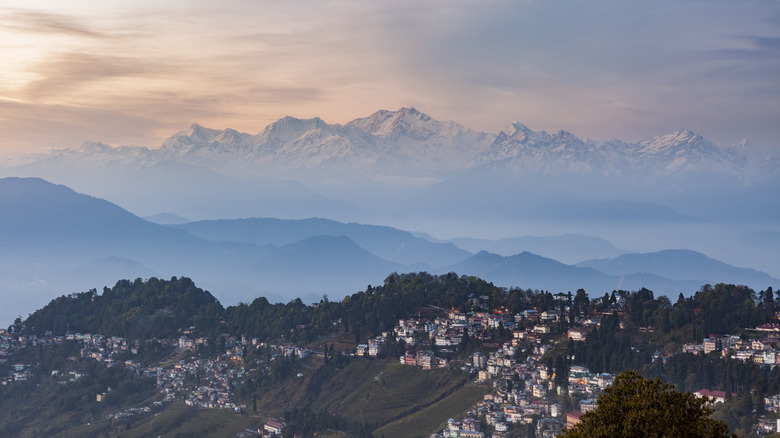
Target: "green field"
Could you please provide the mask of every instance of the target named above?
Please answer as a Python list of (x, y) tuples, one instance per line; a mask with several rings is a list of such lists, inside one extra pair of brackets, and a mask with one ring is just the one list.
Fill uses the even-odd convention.
[[(192, 408), (180, 402), (154, 407), (152, 402), (162, 397), (148, 382), (108, 404), (95, 402), (94, 394), (101, 390), (84, 380), (66, 385), (56, 385), (32, 392), (30, 396), (19, 396), (24, 402), (7, 414), (25, 418), (26, 427), (11, 433), (16, 436), (54, 436), (62, 438), (89, 437), (230, 437), (246, 429), (257, 430), (269, 418), (282, 419), (292, 411), (324, 412), (345, 420), (347, 431), (328, 430), (320, 432), (317, 436), (346, 437), (355, 435), (357, 430), (374, 431), (373, 436), (424, 436), (443, 426), (449, 418), (461, 414), (488, 390), (470, 383), (468, 375), (449, 369), (423, 370), (416, 367), (401, 365), (394, 359), (353, 359), (340, 369), (325, 364), (318, 357), (294, 362), (291, 377), (267, 383), (257, 388), (254, 395), (258, 411), (250, 407), (243, 414), (227, 410)], [(132, 406), (150, 406), (153, 411), (119, 419), (108, 419), (106, 415), (121, 412)], [(47, 397), (62, 392), (70, 394), (70, 407), (57, 402)], [(96, 373), (103, 368), (96, 364), (90, 371)]]
[(439, 431), (445, 427), (448, 419), (461, 414), (483, 397), (488, 389), (468, 384), (461, 387), (452, 394), (412, 414), (392, 422), (376, 430), (373, 435), (379, 437), (425, 437), (434, 432)]
[(314, 410), (323, 409), (335, 414), (343, 415), (351, 420), (371, 425), (381, 425), (410, 414), (429, 405), (447, 394), (456, 390), (466, 382), (466, 377), (451, 370), (444, 369), (434, 370), (424, 370), (414, 367), (402, 365), (393, 360), (355, 360), (326, 384), (313, 405)]
[(192, 437), (215, 438), (235, 436), (239, 432), (247, 428), (256, 429), (263, 426), (260, 418), (243, 415), (227, 410), (205, 410), (193, 408), (177, 402), (158, 415), (152, 414), (145, 418), (117, 427), (111, 424), (111, 420), (102, 420), (78, 427), (54, 436), (60, 438), (95, 437), (107, 437), (140, 438), (161, 436), (166, 437)]

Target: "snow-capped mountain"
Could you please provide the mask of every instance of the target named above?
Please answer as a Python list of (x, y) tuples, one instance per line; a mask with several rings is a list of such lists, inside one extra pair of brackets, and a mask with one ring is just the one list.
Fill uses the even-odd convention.
[(621, 150), (626, 148), (626, 144), (618, 141), (600, 144), (584, 141), (564, 130), (552, 135), (542, 131), (536, 133), (518, 121), (503, 129), (490, 147), (476, 158), (477, 163), (498, 165), (520, 172), (528, 172), (548, 174), (560, 174), (571, 173), (582, 174), (617, 175), (629, 168), (629, 163)]
[(165, 162), (208, 168), (222, 172), (262, 175), (306, 174), (354, 179), (413, 178), (444, 179), (456, 171), (482, 167), (521, 175), (530, 174), (559, 175), (573, 174), (612, 177), (629, 174), (660, 178), (707, 172), (750, 178), (750, 166), (740, 146), (722, 149), (696, 134), (683, 130), (634, 143), (617, 140), (598, 142), (581, 139), (566, 130), (551, 134), (543, 131), (536, 132), (516, 121), (497, 134), (475, 131), (451, 121), (438, 121), (412, 108), (403, 108), (397, 111), (382, 110), (344, 125), (328, 124), (319, 118), (305, 119), (286, 117), (274, 122), (256, 135), (238, 132), (232, 129), (218, 130), (195, 125), (170, 137), (157, 149), (124, 146), (116, 147), (90, 142), (79, 148), (58, 150), (36, 155), (6, 157), (0, 161), (0, 168), (29, 169), (53, 167), (80, 169), (137, 169)]
[(724, 151), (702, 137), (687, 130), (681, 130), (671, 134), (656, 136), (640, 142), (631, 149), (631, 158), (633, 166), (651, 166), (663, 175), (702, 171), (719, 172), (731, 174), (743, 167), (746, 161), (745, 156), (737, 154), (733, 151)]

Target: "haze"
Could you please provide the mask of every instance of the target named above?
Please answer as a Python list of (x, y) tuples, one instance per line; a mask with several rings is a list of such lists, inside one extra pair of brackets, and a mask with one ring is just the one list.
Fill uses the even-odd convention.
[(458, 2), (231, 1), (111, 2), (4, 2), (0, 9), (0, 243), (0, 295), (6, 303), (0, 322), (31, 311), (62, 294), (109, 286), (121, 278), (187, 276), (229, 305), (263, 295), (282, 301), (298, 296), (314, 302), (327, 293), (336, 299), (381, 281), (391, 272), (425, 271), (479, 276), (498, 285), (566, 291), (585, 287), (593, 297), (615, 289), (648, 287), (676, 299), (678, 293), (692, 294), (705, 282), (735, 282), (762, 289), (780, 286), (780, 142), (780, 2), (662, 1), (650, 5), (614, 0), (552, 2), (490, 0)]

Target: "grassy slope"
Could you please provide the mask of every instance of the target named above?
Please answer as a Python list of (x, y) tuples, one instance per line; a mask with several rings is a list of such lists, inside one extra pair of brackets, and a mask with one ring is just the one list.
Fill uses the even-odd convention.
[[(447, 419), (460, 413), (482, 396), (487, 390), (467, 383), (469, 377), (449, 369), (425, 370), (399, 364), (395, 359), (355, 359), (311, 393), (308, 378), (320, 364), (318, 360), (307, 360), (297, 364), (305, 374), (304, 378), (293, 377), (266, 389), (266, 397), (258, 401), (258, 414), (280, 418), (282, 412), (296, 407), (302, 408), (309, 405), (315, 412), (321, 410), (344, 416), (350, 421), (382, 428), (375, 436), (424, 436), (441, 426)], [(105, 410), (88, 424), (67, 427), (55, 436), (62, 438), (114, 436), (130, 437), (167, 436), (188, 436), (211, 437), (234, 436), (245, 428), (256, 429), (262, 425), (264, 419), (257, 415), (237, 413), (225, 410), (207, 410), (191, 408), (180, 403), (168, 405), (158, 415), (150, 414), (116, 422), (105, 419)], [(65, 425), (66, 418), (50, 418), (45, 422)], [(117, 407), (108, 411), (117, 412), (124, 408)], [(150, 398), (141, 404), (150, 405)], [(95, 404), (91, 398), (87, 404)]]
[(55, 436), (61, 438), (120, 436), (124, 438), (168, 436), (178, 435), (188, 437), (218, 438), (229, 436), (233, 436), (247, 428), (256, 429), (263, 426), (260, 418), (243, 415), (226, 410), (201, 410), (178, 403), (171, 406), (157, 416), (151, 415), (131, 424), (129, 428), (121, 427), (110, 432), (110, 420), (103, 420), (71, 429)]
[[(399, 364), (394, 360), (355, 360), (325, 385), (322, 392), (313, 405), (313, 410), (324, 409), (344, 416), (353, 421), (380, 426), (410, 417), (419, 418), (414, 413), (437, 406), (442, 417), (436, 419), (435, 423), (430, 427), (426, 424), (421, 432), (428, 432), (441, 422), (462, 411), (484, 394), (483, 390), (463, 386), (468, 380), (466, 376), (448, 369), (426, 370)], [(422, 426), (425, 422), (413, 420), (411, 424)]]
[(452, 394), (435, 403), (409, 415), (388, 424), (375, 431), (373, 435), (379, 437), (383, 436), (390, 437), (424, 437), (445, 427), (448, 419), (456, 416), (465, 411), (483, 397), (489, 389), (469, 384), (458, 389)]

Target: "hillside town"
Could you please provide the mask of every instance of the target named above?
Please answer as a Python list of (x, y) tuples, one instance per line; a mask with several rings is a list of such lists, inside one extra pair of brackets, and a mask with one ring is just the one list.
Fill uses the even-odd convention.
[[(567, 317), (568, 306), (560, 310), (537, 311), (531, 308), (515, 315), (501, 309), (463, 313), (456, 310), (430, 309), (437, 317), (425, 318), (420, 312), (416, 317), (399, 319), (393, 329), (359, 344), (349, 355), (361, 361), (384, 356), (384, 347), (390, 340), (403, 346), (406, 352), (397, 359), (403, 365), (425, 369), (450, 368), (473, 376), (473, 382), (489, 389), (482, 399), (457, 418), (450, 418), (445, 429), (433, 434), (430, 438), (503, 438), (532, 430), (536, 437), (552, 437), (579, 421), (581, 415), (597, 408), (599, 394), (613, 383), (615, 375), (593, 373), (585, 366), (554, 364), (544, 356), (563, 342), (583, 342), (602, 323), (598, 315), (577, 316), (567, 330), (561, 331), (561, 319)], [(183, 329), (178, 339), (157, 339), (133, 340), (96, 334), (67, 332), (64, 336), (55, 336), (48, 332), (42, 336), (16, 334), (0, 329), (0, 363), (7, 363), (14, 351), (33, 347), (57, 345), (68, 342), (79, 343), (79, 357), (96, 361), (108, 367), (122, 366), (135, 373), (153, 379), (162, 397), (154, 406), (134, 408), (110, 414), (110, 418), (149, 414), (163, 403), (179, 401), (189, 406), (205, 409), (226, 409), (238, 412), (246, 411), (247, 406), (236, 402), (233, 394), (236, 385), (250, 373), (267, 370), (269, 364), (256, 359), (246, 361), (247, 351), (264, 349), (272, 358), (289, 357), (305, 359), (311, 356), (323, 357), (326, 353), (295, 345), (262, 343), (258, 338), (228, 335), (224, 337), (224, 345), (213, 358), (179, 359), (166, 364), (144, 365), (133, 358), (142, 347), (157, 344), (182, 357), (208, 346), (208, 338), (190, 338), (190, 330)], [(751, 330), (756, 334), (752, 339), (733, 335), (709, 336), (700, 344), (685, 344), (675, 353), (716, 354), (771, 367), (780, 364), (780, 354), (776, 348), (780, 339), (780, 325), (772, 323), (758, 326)], [(35, 363), (11, 363), (11, 370), (0, 382), (3, 386), (24, 384), (35, 371)], [(263, 429), (243, 431), (241, 436), (265, 436), (281, 433), (284, 424), (271, 418)], [(768, 434), (780, 430), (777, 420), (763, 418), (753, 427), (757, 434)], [(709, 397), (713, 403), (722, 403), (730, 395), (702, 387), (695, 395)], [(765, 408), (769, 413), (780, 414), (780, 394), (765, 397)], [(76, 372), (55, 372), (51, 374), (62, 383), (72, 382), (84, 377)], [(465, 357), (452, 354), (465, 343), (471, 343), (476, 351)], [(620, 313), (622, 304), (619, 294), (611, 312)], [(111, 389), (95, 394), (95, 401), (100, 403)], [(671, 356), (655, 353), (652, 360), (665, 361)], [(570, 396), (565, 403), (563, 394)]]

